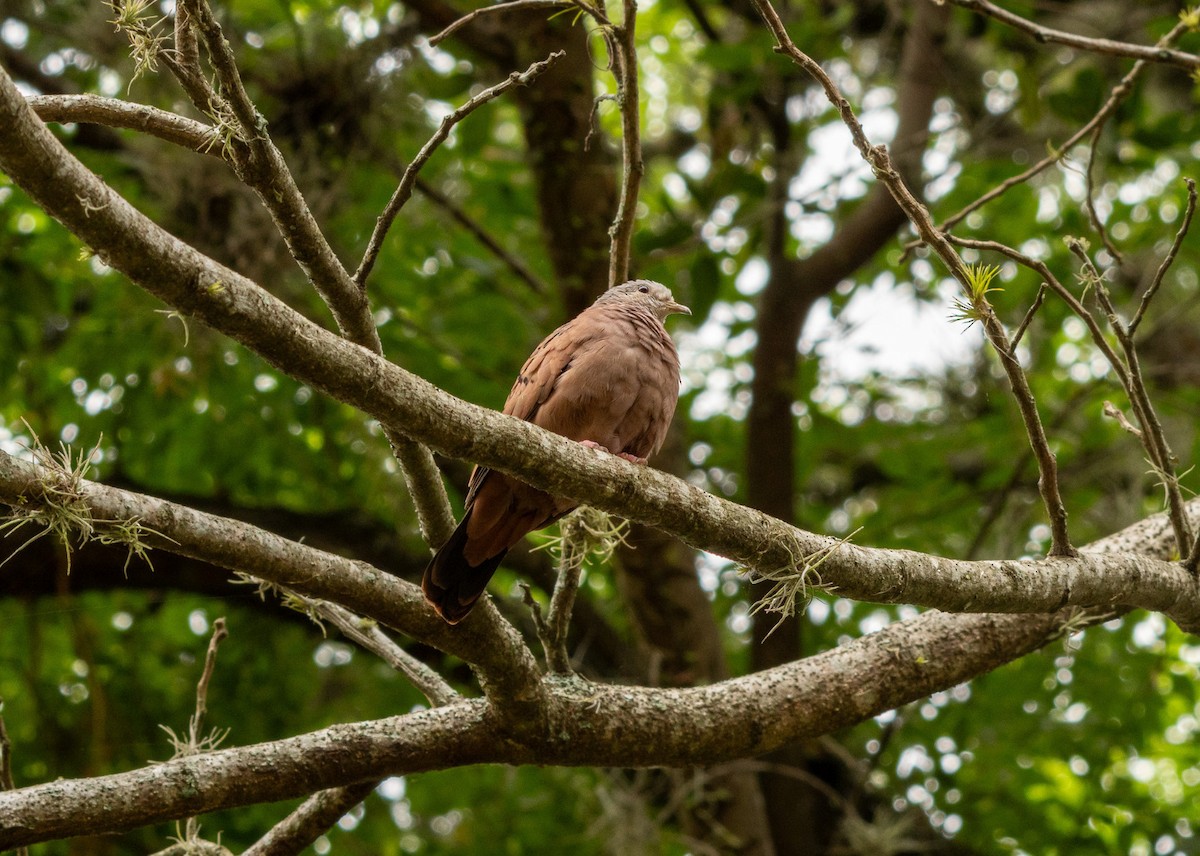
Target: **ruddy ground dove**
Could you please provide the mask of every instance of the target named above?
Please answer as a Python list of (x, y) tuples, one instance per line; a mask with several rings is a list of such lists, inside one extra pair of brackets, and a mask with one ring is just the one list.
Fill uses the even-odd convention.
[[(662, 322), (671, 313), (691, 314), (689, 309), (675, 301), (669, 288), (653, 281), (635, 280), (608, 290), (588, 309), (550, 334), (527, 359), (506, 401), (503, 412), (582, 443), (642, 464), (662, 446), (679, 397), (680, 374), (678, 354)], [(425, 570), (422, 585), (425, 596), (447, 623), (458, 623), (469, 613), (508, 550), (527, 533), (551, 524), (575, 508), (575, 501), (549, 495), (503, 473), (477, 466), (471, 475), (462, 521)]]

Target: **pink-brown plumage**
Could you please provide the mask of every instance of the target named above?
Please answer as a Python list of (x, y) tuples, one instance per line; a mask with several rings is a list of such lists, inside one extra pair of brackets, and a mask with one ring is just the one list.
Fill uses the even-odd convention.
[[(668, 314), (691, 311), (675, 302), (668, 288), (654, 282), (637, 280), (609, 290), (588, 309), (550, 334), (527, 359), (506, 401), (503, 412), (580, 442), (589, 442), (626, 457), (644, 460), (656, 452), (664, 441), (678, 398), (680, 375), (676, 349), (662, 322)], [(505, 474), (477, 467), (471, 475), (463, 520), (426, 569), (422, 584), (426, 597), (444, 619), (455, 624), (468, 614), (507, 551), (528, 532), (547, 526), (576, 507), (573, 501), (551, 496)]]

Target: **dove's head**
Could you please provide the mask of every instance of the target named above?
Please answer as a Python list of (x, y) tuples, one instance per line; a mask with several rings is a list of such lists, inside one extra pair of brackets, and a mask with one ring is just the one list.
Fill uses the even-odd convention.
[(595, 302), (599, 304), (622, 304), (646, 309), (661, 321), (671, 314), (680, 314), (691, 315), (690, 309), (686, 306), (676, 302), (669, 288), (659, 283), (648, 280), (634, 280), (608, 290)]

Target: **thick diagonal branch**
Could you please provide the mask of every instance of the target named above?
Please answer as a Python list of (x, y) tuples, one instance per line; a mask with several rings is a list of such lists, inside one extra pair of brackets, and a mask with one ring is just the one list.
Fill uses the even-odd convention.
[[(212, 261), (161, 230), (71, 157), (31, 113), (18, 92), (0, 76), (0, 120), (15, 132), (0, 137), (0, 165), (42, 206), (102, 253), (105, 261), (163, 300), (251, 348), (283, 371), (453, 457), (475, 462), (507, 472), (541, 489), (662, 528), (690, 543), (756, 569), (805, 568), (805, 557), (827, 552), (838, 540), (803, 532), (767, 515), (719, 499), (681, 480), (592, 451), (527, 423), (461, 401), (404, 370), (308, 321), (242, 276)], [(1046, 611), (1073, 604), (1128, 603), (1163, 611), (1187, 627), (1200, 624), (1200, 597), (1195, 580), (1177, 567), (1133, 557), (1052, 559), (1036, 562), (962, 563), (915, 553), (873, 550), (847, 545), (834, 550), (821, 567), (822, 579), (845, 596), (883, 602), (910, 602), (954, 610)]]
[(406, 716), (342, 725), (286, 739), (195, 756), (116, 775), (49, 783), (0, 794), (0, 849), (87, 832), (115, 831), (195, 813), (290, 798), (356, 782), (478, 763), (608, 766), (692, 766), (759, 754), (796, 738), (828, 733), (961, 682), (1034, 650), (1056, 636), (1065, 616), (955, 616), (934, 612), (906, 621), (799, 662), (702, 688), (678, 690), (611, 687), (547, 678), (551, 727), (540, 741), (507, 740), (481, 700), (471, 700)]

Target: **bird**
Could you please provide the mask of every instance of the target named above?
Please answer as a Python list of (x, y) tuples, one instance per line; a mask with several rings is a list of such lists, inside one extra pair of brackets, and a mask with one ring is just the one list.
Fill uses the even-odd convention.
[[(661, 447), (675, 410), (680, 388), (680, 364), (677, 350), (663, 323), (670, 314), (692, 315), (689, 308), (675, 301), (670, 288), (649, 280), (634, 280), (608, 289), (589, 307), (546, 337), (526, 360), (505, 402), (503, 412), (591, 447), (641, 465)], [(504, 473), (476, 465), (469, 480), (464, 515), (454, 531), (429, 562), (421, 581), (425, 598), (448, 624), (457, 624), (468, 615), (509, 549), (528, 533), (557, 521), (576, 507), (575, 501), (553, 496)]]

